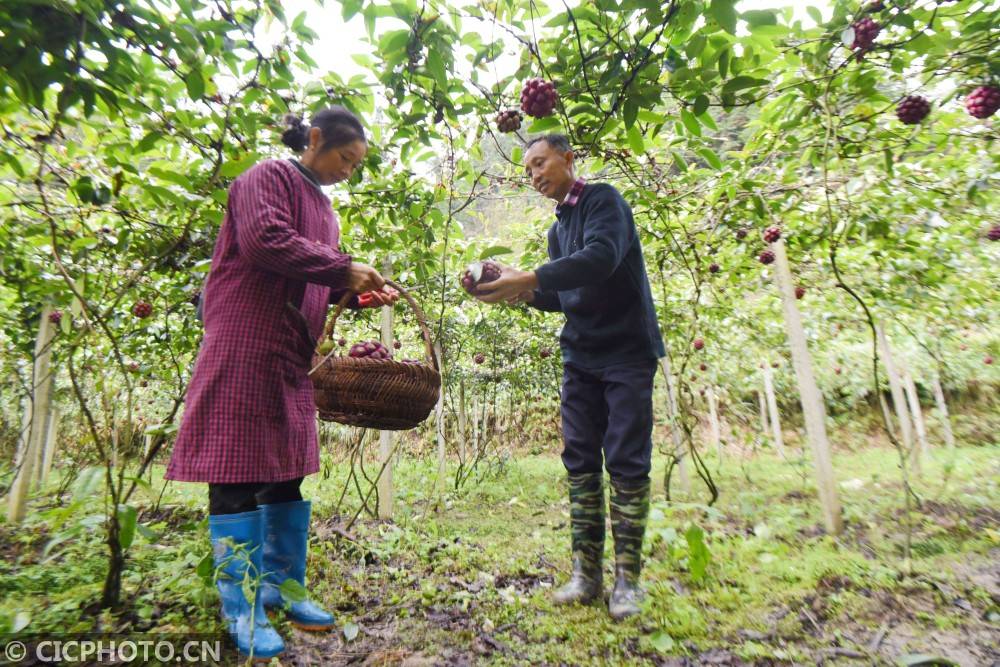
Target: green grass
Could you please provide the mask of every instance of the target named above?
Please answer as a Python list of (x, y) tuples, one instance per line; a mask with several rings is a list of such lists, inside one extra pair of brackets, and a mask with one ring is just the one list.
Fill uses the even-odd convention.
[[(319, 474), (308, 479), (303, 492), (315, 502), (309, 574), (312, 595), (335, 610), (342, 625), (355, 623), (363, 630), (349, 643), (342, 633), (313, 637), (282, 628), (298, 661), (309, 665), (309, 655), (369, 656), (373, 664), (393, 664), (416, 652), (435, 662), (460, 657), (478, 664), (642, 664), (667, 656), (703, 657), (722, 650), (738, 663), (811, 663), (833, 646), (865, 654), (867, 641), (883, 624), (976, 638), (975, 631), (998, 627), (995, 598), (968, 571), (1000, 554), (998, 448), (982, 447), (935, 452), (913, 484), (924, 505), (912, 511), (912, 559), (904, 561), (905, 521), (897, 456), (893, 450), (874, 448), (836, 455), (835, 465), (847, 528), (840, 538), (824, 535), (809, 466), (761, 455), (751, 459), (708, 460), (722, 495), (710, 509), (701, 490), (664, 501), (661, 468), (654, 469), (655, 499), (646, 541), (647, 563), (643, 579), (649, 595), (645, 617), (614, 625), (602, 606), (556, 608), (548, 601), (552, 586), (562, 582), (569, 563), (568, 512), (561, 462), (552, 454), (510, 459), (502, 469), (438, 497), (429, 463), (405, 459), (396, 466), (395, 522), (362, 519), (351, 529), (356, 542), (336, 533), (357, 507), (356, 493), (349, 491), (344, 516), (331, 515), (347, 474), (335, 465), (328, 479)], [(131, 548), (122, 612), (94, 615), (93, 605), (101, 586), (104, 565), (100, 526), (85, 516), (101, 511), (97, 502), (61, 527), (52, 527), (58, 510), (45, 500), (21, 530), (3, 526), (7, 555), (0, 567), (0, 611), (9, 622), (19, 612), (31, 618), (26, 633), (90, 629), (206, 632), (218, 629), (215, 590), (194, 574), (197, 564), (208, 551), (202, 485), (168, 484), (157, 514)], [(685, 534), (693, 525), (701, 529), (711, 559), (699, 578)], [(892, 660), (886, 651), (935, 651), (917, 642), (874, 650), (867, 662)], [(49, 539), (83, 520), (78, 536), (41, 554)], [(139, 505), (151, 505), (162, 487), (155, 478)], [(968, 608), (954, 604), (942, 591), (958, 591)]]

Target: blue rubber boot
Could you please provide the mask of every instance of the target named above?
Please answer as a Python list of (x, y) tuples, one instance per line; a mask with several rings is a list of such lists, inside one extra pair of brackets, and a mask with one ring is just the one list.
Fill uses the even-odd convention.
[[(228, 631), (241, 654), (257, 660), (268, 660), (284, 651), (284, 642), (270, 623), (263, 607), (261, 593), (263, 513), (259, 510), (244, 513), (209, 516), (209, 527), (214, 559), (217, 570), (217, 583), (222, 605), (222, 615), (228, 626)], [(248, 601), (244, 593), (244, 579), (252, 583), (249, 588), (258, 591), (253, 601)], [(234, 544), (242, 547), (234, 551)]]
[(264, 520), (263, 564), (265, 573), (264, 584), (261, 591), (265, 608), (284, 608), (288, 621), (301, 629), (312, 631), (327, 631), (335, 626), (334, 616), (307, 599), (298, 602), (284, 601), (278, 588), (285, 580), (292, 579), (304, 587), (311, 505), (310, 501), (294, 501), (285, 503), (260, 505)]

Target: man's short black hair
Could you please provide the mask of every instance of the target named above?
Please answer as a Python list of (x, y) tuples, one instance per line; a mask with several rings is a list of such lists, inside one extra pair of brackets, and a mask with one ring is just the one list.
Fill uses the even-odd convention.
[(543, 141), (547, 143), (550, 148), (557, 150), (563, 153), (568, 152), (572, 150), (567, 136), (563, 134), (555, 133), (538, 136), (532, 139), (526, 144), (525, 151), (535, 144)]

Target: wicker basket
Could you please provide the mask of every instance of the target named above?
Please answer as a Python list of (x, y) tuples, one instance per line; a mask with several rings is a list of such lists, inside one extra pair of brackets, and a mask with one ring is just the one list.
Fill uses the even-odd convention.
[[(405, 289), (391, 280), (385, 282), (400, 292), (416, 315), (425, 343), (426, 363), (405, 363), (386, 359), (354, 358), (332, 351), (324, 356), (318, 353), (314, 355), (312, 369), (309, 374), (313, 384), (315, 399), (320, 419), (349, 425), (391, 430), (412, 429), (425, 420), (438, 401), (441, 379), (425, 317), (418, 305)], [(319, 342), (332, 339), (336, 322), (352, 293), (346, 292), (327, 323)]]

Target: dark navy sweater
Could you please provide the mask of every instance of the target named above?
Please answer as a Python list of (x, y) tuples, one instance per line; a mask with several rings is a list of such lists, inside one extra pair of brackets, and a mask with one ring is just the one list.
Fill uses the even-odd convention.
[(609, 184), (587, 183), (575, 206), (562, 205), (557, 208), (557, 220), (548, 231), (548, 252), (550, 261), (535, 271), (540, 288), (535, 291), (532, 305), (542, 311), (562, 311), (567, 319), (560, 338), (563, 361), (589, 369), (598, 369), (621, 363), (655, 359), (666, 355), (656, 316), (639, 240), (631, 210), (619, 192)]

